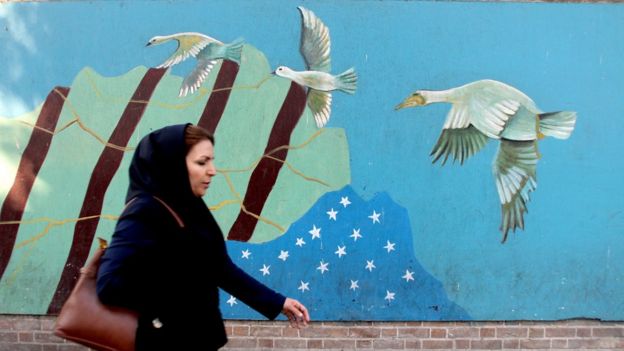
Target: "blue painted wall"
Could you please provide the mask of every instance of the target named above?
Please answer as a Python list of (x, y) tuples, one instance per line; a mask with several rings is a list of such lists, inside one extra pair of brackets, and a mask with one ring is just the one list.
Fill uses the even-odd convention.
[[(425, 271), (440, 282), (445, 295), (475, 320), (588, 318), (624, 319), (622, 296), (624, 289), (624, 211), (622, 144), (624, 100), (624, 6), (615, 4), (573, 4), (432, 2), (306, 1), (303, 5), (315, 12), (330, 29), (332, 41), (332, 68), (337, 73), (355, 65), (360, 78), (356, 95), (335, 94), (330, 128), (344, 128), (350, 149), (351, 189), (366, 201), (382, 193), (407, 211), (414, 257)], [(294, 1), (98, 1), (87, 2), (0, 4), (1, 61), (5, 68), (0, 71), (0, 116), (11, 117), (35, 109), (54, 85), (69, 85), (85, 65), (106, 76), (119, 76), (140, 65), (158, 66), (173, 47), (144, 48), (146, 41), (154, 35), (188, 31), (203, 32), (228, 42), (241, 36), (264, 53), (272, 67), (284, 64), (303, 70), (304, 66), (299, 51), (300, 18)], [(436, 105), (396, 112), (392, 108), (415, 89), (446, 89), (484, 78), (501, 80), (527, 93), (544, 111), (577, 110), (577, 125), (570, 140), (543, 139), (539, 144), (542, 155), (537, 170), (538, 187), (529, 203), (525, 230), (512, 234), (505, 244), (500, 244), (500, 206), (490, 167), (497, 148), (493, 142), (463, 165), (432, 165), (428, 155), (438, 137), (449, 105)], [(175, 66), (173, 74), (184, 75), (192, 65)], [(340, 313), (335, 319), (349, 318)]]

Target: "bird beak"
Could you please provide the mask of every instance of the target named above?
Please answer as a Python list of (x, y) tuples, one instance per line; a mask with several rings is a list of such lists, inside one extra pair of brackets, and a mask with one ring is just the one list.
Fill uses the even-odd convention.
[(151, 42), (149, 42), (144, 46), (148, 47), (146, 46), (151, 46)]
[(425, 105), (425, 99), (420, 95), (412, 95), (407, 98), (401, 103), (396, 106), (395, 105), (395, 110), (399, 110), (408, 107), (420, 106)]

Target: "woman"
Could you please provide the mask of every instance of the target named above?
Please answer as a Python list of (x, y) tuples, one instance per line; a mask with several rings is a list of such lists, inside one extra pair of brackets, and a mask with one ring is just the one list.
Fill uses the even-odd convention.
[(98, 296), (103, 303), (134, 309), (140, 313), (135, 350), (216, 350), (226, 343), (227, 339), (219, 306), (218, 288), (222, 288), (270, 319), (275, 319), (282, 311), (295, 327), (305, 326), (309, 320), (308, 310), (303, 305), (268, 288), (238, 268), (228, 256), (222, 232), (201, 197), (205, 194), (216, 171), (214, 163), (214, 139), (209, 132), (190, 124), (165, 127), (151, 133), (140, 141), (130, 165), (130, 183), (124, 210), (116, 226), (111, 243), (102, 259), (98, 274), (97, 285)]

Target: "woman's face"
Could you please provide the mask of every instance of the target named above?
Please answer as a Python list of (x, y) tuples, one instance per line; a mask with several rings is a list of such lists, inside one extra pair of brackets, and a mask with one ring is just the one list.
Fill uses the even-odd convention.
[(192, 146), (186, 157), (186, 161), (191, 189), (195, 196), (200, 197), (205, 194), (210, 184), (212, 177), (216, 175), (216, 168), (214, 164), (214, 150), (213, 145), (209, 140), (205, 139)]

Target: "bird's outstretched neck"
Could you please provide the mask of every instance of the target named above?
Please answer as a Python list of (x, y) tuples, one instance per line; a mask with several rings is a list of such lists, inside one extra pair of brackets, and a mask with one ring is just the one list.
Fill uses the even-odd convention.
[(420, 90), (420, 94), (424, 97), (427, 104), (433, 103), (444, 102), (453, 102), (455, 95), (456, 89), (449, 89), (447, 90), (436, 91), (428, 90)]
[(169, 41), (173, 39), (176, 35), (174, 34), (172, 35), (158, 36), (152, 37), (146, 45), (147, 46), (153, 46), (161, 44)]

